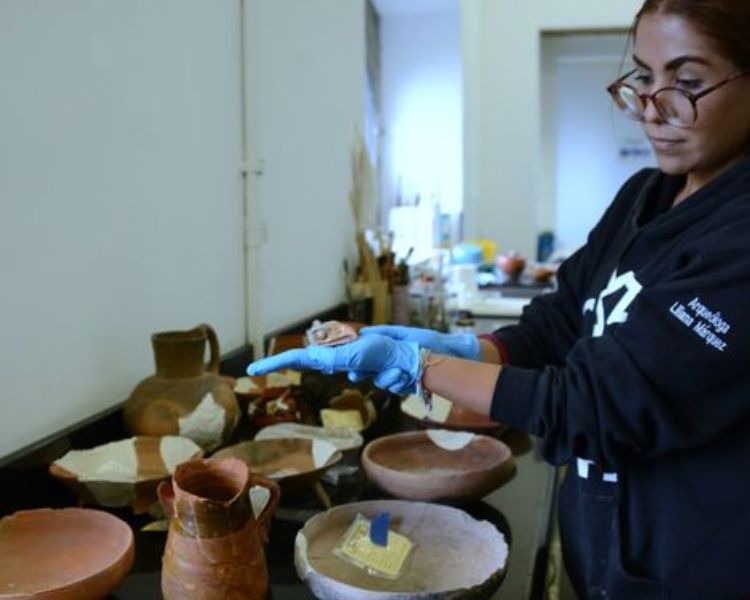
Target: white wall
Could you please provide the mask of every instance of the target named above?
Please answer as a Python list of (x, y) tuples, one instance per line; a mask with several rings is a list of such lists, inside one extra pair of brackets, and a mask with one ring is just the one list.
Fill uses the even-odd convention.
[(250, 63), (248, 139), (251, 165), (263, 171), (251, 184), (250, 215), (262, 223), (263, 244), (258, 247), (259, 289), (251, 290), (261, 332), (268, 332), (344, 301), (342, 259), (355, 257), (353, 219), (347, 198), (351, 184), (350, 151), (363, 122), (365, 74), (364, 0), (283, 0), (250, 0), (248, 42)]
[(383, 157), (381, 187), (386, 206), (392, 206), (401, 185), (401, 192), (411, 200), (417, 192), (424, 200), (433, 197), (439, 202), (441, 211), (454, 214), (461, 212), (463, 204), (463, 94), (461, 32), (458, 10), (445, 9), (441, 12), (403, 15), (384, 15), (381, 20)]
[(0, 319), (4, 348), (0, 365), (0, 456), (125, 399), (137, 382), (153, 371), (149, 334), (158, 330), (190, 327), (206, 321), (215, 327), (225, 351), (244, 342), (239, 35), (239, 3), (235, 0), (64, 0), (3, 0), (0, 4)]
[(623, 52), (628, 42), (626, 33), (594, 35), (577, 34), (561, 35), (545, 35), (542, 43), (543, 65), (542, 93), (544, 110), (543, 118), (545, 141), (550, 147), (552, 159), (543, 179), (553, 182), (554, 212), (554, 230), (559, 249), (572, 251), (585, 242), (588, 233), (599, 219), (624, 181), (639, 169), (656, 164), (653, 153), (641, 126), (618, 111), (603, 88), (620, 75), (624, 64), (632, 64)]
[(511, 2), (492, 0), (461, 0), (465, 71), (465, 123), (464, 186), (465, 234), (467, 238), (488, 238), (496, 240), (501, 251), (512, 248), (531, 256), (535, 255), (535, 237), (540, 230), (554, 228), (554, 200), (549, 193), (545, 194), (544, 169), (545, 154), (541, 128), (541, 34), (546, 31), (619, 30), (629, 27), (642, 0), (622, 0), (603, 2), (599, 0), (572, 0), (563, 3), (538, 0)]

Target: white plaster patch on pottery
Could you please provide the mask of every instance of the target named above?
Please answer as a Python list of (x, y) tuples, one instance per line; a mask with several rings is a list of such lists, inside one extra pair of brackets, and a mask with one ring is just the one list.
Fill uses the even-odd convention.
[(249, 492), (249, 496), (254, 516), (256, 520), (260, 517), (271, 498), (271, 493), (269, 489), (263, 486), (255, 485), (250, 488)]
[(450, 401), (438, 395), (433, 394), (432, 399), (432, 409), (428, 411), (424, 401), (421, 397), (414, 395), (407, 397), (401, 404), (401, 410), (407, 414), (417, 419), (422, 420), (427, 419), (439, 423), (443, 423), (447, 421), (453, 405)]
[(336, 446), (329, 442), (317, 439), (312, 440), (312, 448), (313, 462), (316, 469), (326, 465), (327, 463), (337, 450)]
[(163, 436), (160, 441), (160, 454), (167, 471), (170, 475), (174, 473), (176, 466), (193, 458), (203, 454), (202, 449), (192, 440), (186, 437), (174, 436)]
[(242, 377), (237, 379), (235, 383), (234, 390), (237, 393), (246, 394), (259, 389), (259, 386), (249, 377)]
[(432, 429), (425, 432), (432, 442), (439, 447), (449, 451), (455, 451), (463, 449), (471, 443), (475, 436), (472, 432), (457, 432), (445, 430), (436, 430)]
[(203, 398), (194, 411), (185, 416), (178, 419), (180, 436), (188, 437), (196, 442), (206, 450), (211, 450), (220, 445), (225, 424), (225, 409), (213, 399), (213, 394), (209, 392)]
[(138, 467), (134, 438), (109, 443), (88, 450), (71, 450), (54, 463), (76, 475), (79, 481), (101, 481), (131, 483), (137, 481)]

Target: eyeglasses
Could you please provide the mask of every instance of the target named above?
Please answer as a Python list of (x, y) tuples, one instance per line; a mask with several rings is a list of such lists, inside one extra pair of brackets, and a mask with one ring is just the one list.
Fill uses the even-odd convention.
[(634, 69), (607, 87), (608, 92), (618, 107), (632, 119), (638, 121), (643, 121), (647, 105), (650, 99), (660, 117), (673, 126), (684, 128), (690, 128), (697, 119), (697, 101), (711, 92), (738, 78), (748, 75), (750, 71), (740, 72), (696, 94), (687, 91), (676, 87), (664, 87), (651, 94), (641, 94), (631, 85), (624, 82), (638, 70)]

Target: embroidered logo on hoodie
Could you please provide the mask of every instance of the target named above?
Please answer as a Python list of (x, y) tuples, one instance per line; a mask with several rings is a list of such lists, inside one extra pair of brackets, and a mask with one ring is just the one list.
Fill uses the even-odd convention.
[[(623, 323), (627, 321), (629, 314), (628, 309), (640, 293), (643, 286), (638, 282), (633, 271), (629, 271), (620, 275), (614, 270), (606, 287), (602, 290), (597, 298), (590, 298), (584, 303), (583, 310), (584, 314), (594, 310), (596, 319), (592, 332), (592, 337), (599, 337), (603, 335), (606, 326), (616, 323)], [(620, 299), (611, 308), (608, 313), (604, 303), (605, 298), (615, 295), (622, 292)]]

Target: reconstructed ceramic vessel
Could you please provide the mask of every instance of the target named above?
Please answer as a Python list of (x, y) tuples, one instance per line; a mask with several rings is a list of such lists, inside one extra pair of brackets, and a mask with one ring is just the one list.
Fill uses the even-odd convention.
[(243, 461), (254, 471), (259, 472), (278, 483), (283, 493), (288, 494), (310, 489), (323, 476), (324, 472), (342, 459), (342, 453), (328, 441), (303, 439), (267, 439), (243, 442), (223, 449), (216, 453), (215, 457), (235, 457)]
[[(316, 597), (331, 600), (466, 600), (492, 597), (504, 578), (509, 549), (503, 534), (490, 522), (476, 520), (462, 510), (441, 505), (393, 500), (376, 500), (337, 506), (308, 520), (295, 539), (295, 565), (298, 573)], [(342, 560), (334, 554), (334, 548), (358, 514), (370, 519), (384, 512), (389, 513), (393, 530), (408, 537), (414, 544), (413, 552), (398, 579), (388, 579), (372, 575), (367, 571)]]
[[(229, 382), (218, 374), (219, 366), (219, 344), (215, 333), (209, 325), (201, 325), (191, 330), (156, 333), (152, 337), (156, 366), (156, 374), (141, 381), (132, 392), (125, 406), (124, 415), (126, 425), (134, 434), (159, 436), (166, 435), (178, 435), (190, 438), (206, 450), (214, 449), (230, 437), (239, 419), (239, 409), (236, 397)], [(210, 362), (205, 366), (203, 358), (207, 341), (210, 347)]]
[(177, 436), (137, 436), (84, 450), (71, 450), (52, 464), (49, 469), (51, 474), (61, 481), (77, 495), (80, 503), (111, 507), (129, 506), (137, 513), (145, 512), (158, 503), (156, 491), (159, 484), (170, 477), (179, 463), (203, 457), (203, 450), (190, 439)]
[[(159, 488), (160, 498), (171, 520), (162, 565), (162, 592), (166, 600), (263, 600), (268, 592), (268, 573), (264, 549), (272, 516), (280, 500), (280, 491), (275, 483), (249, 470), (246, 464), (235, 458), (193, 460), (178, 466), (171, 483), (163, 483)], [(269, 491), (270, 498), (256, 521), (249, 492), (252, 486), (261, 486)]]

